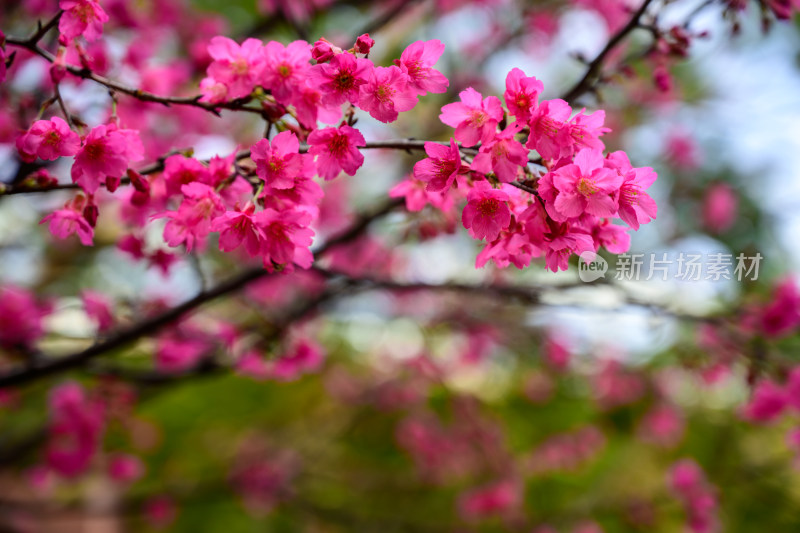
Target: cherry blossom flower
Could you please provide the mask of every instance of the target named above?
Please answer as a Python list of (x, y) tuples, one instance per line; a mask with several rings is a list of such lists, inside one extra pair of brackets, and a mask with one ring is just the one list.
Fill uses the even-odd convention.
[(343, 171), (352, 177), (364, 162), (364, 155), (357, 149), (367, 144), (359, 130), (346, 125), (336, 128), (324, 128), (313, 131), (308, 137), (309, 153), (316, 156), (316, 163), (320, 176), (327, 180), (335, 179)]
[(523, 71), (518, 68), (514, 68), (508, 74), (506, 78), (506, 89), (504, 95), (504, 99), (510, 114), (516, 117), (517, 121), (526, 124), (531, 119), (532, 111), (536, 108), (538, 101), (538, 97), (543, 90), (543, 83), (534, 77), (527, 77)]
[(511, 213), (508, 206), (509, 197), (505, 192), (492, 188), (487, 182), (478, 182), (470, 192), (467, 197), (468, 202), (462, 213), (462, 222), (465, 228), (468, 228), (471, 236), (477, 239), (485, 239), (489, 242), (495, 241), (502, 230), (507, 228), (511, 219)]
[(317, 63), (325, 63), (332, 59), (334, 55), (342, 53), (342, 49), (334, 45), (329, 41), (323, 37), (315, 42), (311, 50), (311, 55), (313, 59), (317, 61)]
[(375, 44), (375, 40), (370, 37), (368, 33), (366, 33), (359, 36), (356, 40), (355, 47), (354, 47), (357, 52), (363, 54), (368, 55), (371, 49)]
[(800, 324), (800, 293), (793, 278), (789, 277), (778, 283), (773, 290), (772, 300), (761, 311), (758, 317), (759, 329), (766, 335), (770, 337), (782, 337), (796, 329)]
[(462, 102), (449, 103), (442, 107), (442, 112), (439, 118), (445, 124), (455, 128), (455, 138), (465, 146), (473, 146), (479, 142), (486, 142), (494, 136), (498, 123), (503, 117), (503, 110), (499, 99), (493, 95), (483, 99), (481, 94), (471, 87), (458, 94)]
[(175, 373), (187, 370), (195, 366), (204, 355), (207, 354), (210, 348), (207, 343), (201, 340), (189, 339), (182, 338), (174, 334), (168, 333), (159, 337), (155, 353), (155, 362), (158, 369), (163, 372), (168, 373)]
[(168, 195), (180, 194), (182, 185), (198, 182), (210, 185), (212, 180), (208, 167), (204, 166), (200, 161), (179, 154), (175, 154), (168, 157), (165, 161), (164, 170), (162, 175), (166, 186), (166, 191)]
[(305, 269), (310, 267), (313, 261), (313, 256), (309, 248), (311, 244), (314, 233), (308, 226), (311, 218), (309, 214), (302, 212), (289, 210), (280, 212), (268, 208), (256, 214), (257, 223), (265, 235), (266, 239), (262, 247), (262, 254), (264, 266), (270, 271), (274, 270), (276, 265), (280, 265), (291, 271), (293, 263)]
[(228, 211), (213, 220), (211, 227), (212, 231), (220, 232), (219, 243), (220, 250), (229, 252), (243, 245), (247, 254), (252, 257), (259, 255), (266, 238), (265, 234), (257, 224), (254, 215), (255, 205), (249, 202), (242, 211)]
[(298, 179), (308, 179), (314, 176), (315, 170), (313, 162), (310, 157), (299, 153), (299, 142), (294, 133), (286, 131), (278, 134), (272, 140), (262, 139), (251, 148), (251, 158), (256, 164), (256, 172), (259, 178), (263, 179), (270, 187), (278, 189), (287, 189), (292, 188)]
[(416, 163), (413, 170), (413, 175), (417, 179), (428, 183), (427, 188), (430, 192), (445, 191), (450, 188), (461, 170), (461, 155), (455, 140), (451, 138), (448, 146), (444, 146), (439, 143), (429, 142), (424, 143), (425, 151), (428, 157)]
[(522, 501), (522, 491), (519, 483), (509, 480), (503, 480), (498, 482), (469, 491), (461, 495), (459, 499), (459, 509), (462, 516), (469, 521), (490, 516), (501, 516), (519, 506)]
[(554, 207), (561, 215), (567, 218), (578, 217), (585, 212), (595, 216), (606, 217), (614, 216), (618, 209), (618, 203), (614, 196), (619, 190), (622, 183), (622, 177), (617, 173), (605, 168), (602, 153), (589, 149), (584, 149), (575, 156), (575, 163), (562, 167), (554, 172), (553, 181), (555, 188), (560, 192), (555, 200)]
[(44, 331), (42, 321), (43, 317), (49, 313), (49, 308), (38, 303), (32, 293), (22, 288), (11, 285), (0, 285), (0, 322), (3, 326), (0, 330), (0, 345), (4, 348), (12, 348), (16, 347), (29, 348), (42, 336)]
[(101, 404), (88, 398), (81, 386), (76, 383), (69, 382), (58, 386), (51, 391), (49, 404), (50, 408), (50, 423), (48, 429), (49, 438), (46, 451), (46, 461), (49, 468), (63, 477), (72, 478), (82, 473), (89, 467), (91, 460), (99, 448), (102, 434), (104, 430), (104, 411)]
[(137, 457), (129, 454), (114, 454), (109, 458), (108, 472), (111, 479), (117, 483), (128, 484), (140, 479), (144, 474), (145, 467), (141, 460)]
[(569, 156), (570, 148), (565, 148), (571, 145), (569, 125), (567, 123), (571, 114), (571, 108), (565, 101), (558, 99), (543, 101), (534, 111), (529, 122), (530, 130), (527, 147), (538, 152), (544, 160), (556, 160), (562, 157)]
[(253, 89), (261, 80), (264, 68), (264, 56), (262, 42), (257, 39), (246, 39), (241, 46), (231, 39), (220, 36), (212, 38), (208, 48), (209, 53), (214, 60), (208, 67), (207, 71), (208, 77), (227, 87), (227, 98), (239, 98), (249, 95)]
[(417, 212), (422, 210), (426, 205), (430, 204), (443, 211), (448, 211), (453, 204), (451, 197), (443, 192), (439, 191), (430, 191), (426, 182), (411, 176), (396, 185), (390, 190), (389, 195), (392, 198), (405, 198), (406, 209), (412, 212)]
[(81, 243), (85, 246), (93, 246), (94, 230), (84, 216), (83, 212), (82, 205), (76, 206), (76, 202), (68, 202), (65, 207), (47, 215), (39, 222), (42, 224), (49, 221), (49, 228), (52, 235), (60, 239), (65, 239), (73, 234), (77, 234)]
[(624, 178), (620, 187), (619, 202), (619, 215), (622, 220), (635, 230), (639, 229), (640, 225), (648, 223), (657, 216), (657, 206), (654, 200), (644, 191), (652, 185), (658, 177), (650, 167), (636, 168), (632, 167), (627, 155), (620, 150), (607, 155), (606, 166), (615, 170)]
[(474, 158), (471, 168), (479, 172), (486, 174), (493, 172), (502, 183), (510, 183), (516, 180), (521, 168), (527, 166), (529, 151), (519, 142), (513, 138), (519, 130), (517, 126), (509, 126), (504, 131), (497, 134), (489, 140), (485, 141), (480, 148), (478, 155)]
[(772, 381), (766, 379), (760, 381), (754, 389), (750, 400), (743, 410), (743, 416), (747, 419), (753, 422), (766, 423), (776, 420), (785, 410), (788, 404), (789, 399), (784, 389)]
[(275, 41), (270, 41), (264, 48), (264, 54), (265, 62), (263, 74), (261, 78), (263, 87), (272, 91), (273, 96), (280, 101), (287, 101), (295, 90), (303, 85), (310, 67), (311, 51), (310, 45), (306, 41), (296, 40), (286, 46)]
[(205, 239), (211, 231), (211, 221), (226, 211), (219, 196), (214, 189), (204, 184), (194, 182), (181, 187), (184, 198), (177, 211), (168, 211), (154, 215), (153, 218), (160, 218), (165, 217), (169, 219), (164, 229), (164, 238), (168, 245), (174, 247), (184, 243), (188, 252), (198, 246), (201, 250), (205, 245)]
[(113, 125), (99, 125), (92, 129), (84, 140), (83, 145), (77, 153), (71, 172), (72, 180), (83, 188), (87, 193), (92, 194), (98, 189), (100, 183), (107, 177), (118, 178), (124, 175), (130, 162), (138, 161), (144, 158), (144, 150), (137, 131), (125, 129), (119, 129)]
[(440, 40), (431, 40), (427, 41), (417, 41), (409, 45), (402, 53), (400, 59), (395, 62), (409, 78), (409, 86), (420, 96), (429, 93), (444, 93), (449, 85), (447, 78), (440, 72), (433, 67), (444, 51), (445, 46)]
[(59, 0), (59, 6), (64, 12), (59, 21), (58, 29), (62, 36), (67, 40), (71, 40), (82, 35), (88, 41), (93, 41), (99, 38), (102, 34), (104, 23), (108, 22), (109, 18), (99, 3), (93, 0)]
[(354, 105), (358, 104), (360, 86), (367, 83), (373, 65), (370, 60), (363, 58), (357, 58), (349, 53), (341, 53), (333, 56), (328, 63), (313, 65), (309, 71), (310, 80), (318, 87), (323, 96), (323, 103), (327, 105), (338, 105), (348, 102)]
[(703, 202), (702, 211), (704, 226), (716, 234), (722, 233), (730, 229), (736, 220), (738, 213), (738, 198), (732, 187), (726, 183), (715, 183), (707, 189)]
[(418, 101), (414, 91), (408, 84), (408, 77), (396, 66), (389, 67), (376, 67), (372, 69), (368, 81), (360, 87), (359, 107), (378, 120), (386, 123), (395, 121), (398, 117), (398, 112), (411, 111)]
[(292, 381), (298, 379), (302, 374), (314, 372), (319, 369), (323, 361), (323, 351), (321, 347), (312, 341), (306, 339), (302, 339), (293, 343), (289, 351), (285, 354), (273, 361), (268, 370), (270, 376), (275, 379), (283, 381)]
[(26, 133), (16, 139), (16, 145), (22, 159), (27, 162), (33, 162), (38, 157), (44, 160), (53, 161), (63, 156), (70, 156), (75, 155), (80, 147), (80, 138), (77, 133), (73, 132), (65, 121), (58, 117), (54, 117), (49, 120), (37, 120)]

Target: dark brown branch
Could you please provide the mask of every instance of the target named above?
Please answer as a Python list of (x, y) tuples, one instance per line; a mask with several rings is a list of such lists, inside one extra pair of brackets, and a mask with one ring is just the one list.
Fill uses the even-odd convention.
[(627, 24), (611, 37), (603, 49), (589, 65), (583, 77), (570, 89), (561, 98), (572, 105), (580, 96), (594, 89), (595, 82), (601, 77), (604, 63), (608, 55), (634, 30), (640, 26), (640, 20), (653, 0), (644, 0), (641, 6), (636, 10)]
[[(170, 324), (203, 305), (226, 295), (236, 292), (251, 283), (268, 275), (267, 271), (260, 267), (253, 267), (226, 281), (163, 313), (145, 320), (117, 334), (82, 351), (62, 357), (44, 360), (36, 365), (5, 373), (0, 375), (0, 389), (22, 385), (43, 377), (60, 373), (81, 366), (97, 357), (123, 347), (143, 337), (154, 334)], [(401, 204), (400, 200), (392, 200), (372, 211), (361, 216), (346, 230), (330, 239), (314, 252), (316, 256), (320, 257), (336, 246), (351, 241), (362, 233), (372, 221), (385, 215)]]
[[(90, 70), (72, 65), (65, 65), (65, 69), (70, 73), (81, 78), (94, 81), (110, 89), (133, 97), (141, 101), (159, 103), (168, 107), (172, 105), (182, 105), (200, 108), (218, 115), (220, 109), (253, 113), (268, 119), (268, 117), (263, 109), (246, 107), (247, 99), (242, 99), (219, 103), (200, 102), (201, 95), (186, 97), (162, 96), (147, 92), (140, 89), (131, 87), (97, 74)], [(9, 37), (5, 40), (8, 44), (24, 48), (42, 57), (52, 64), (56, 59), (53, 54), (28, 40), (23, 40)]]

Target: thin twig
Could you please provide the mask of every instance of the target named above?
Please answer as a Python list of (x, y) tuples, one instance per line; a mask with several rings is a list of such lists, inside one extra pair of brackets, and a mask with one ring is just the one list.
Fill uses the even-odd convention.
[(581, 96), (593, 89), (594, 82), (600, 77), (605, 59), (627, 36), (630, 33), (640, 25), (640, 20), (653, 0), (644, 0), (641, 6), (636, 10), (627, 24), (611, 37), (603, 49), (589, 65), (583, 77), (570, 89), (561, 98), (571, 104)]

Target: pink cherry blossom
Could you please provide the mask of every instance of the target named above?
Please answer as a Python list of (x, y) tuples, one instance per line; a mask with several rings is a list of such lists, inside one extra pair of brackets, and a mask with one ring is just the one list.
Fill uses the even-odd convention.
[(514, 126), (509, 126), (504, 131), (499, 133), (489, 140), (485, 141), (480, 148), (478, 155), (474, 158), (471, 168), (485, 174), (493, 172), (502, 183), (509, 183), (515, 181), (520, 173), (520, 167), (527, 167), (529, 151), (519, 142), (514, 139), (520, 128)]
[(302, 339), (293, 343), (288, 352), (275, 360), (269, 366), (269, 375), (275, 379), (283, 381), (292, 381), (297, 379), (303, 374), (314, 372), (319, 369), (323, 361), (323, 351), (321, 347), (312, 341), (306, 339)]
[(716, 234), (722, 233), (730, 229), (736, 220), (738, 213), (738, 198), (732, 187), (726, 183), (718, 183), (711, 185), (707, 190), (703, 202), (702, 211), (704, 226)]
[(275, 41), (270, 41), (264, 48), (264, 69), (260, 84), (266, 89), (270, 90), (278, 101), (287, 101), (296, 90), (304, 84), (310, 66), (309, 62), (311, 58), (311, 47), (307, 42), (299, 40), (291, 43), (286, 46)]
[(308, 137), (309, 153), (316, 156), (316, 163), (319, 174), (326, 180), (334, 179), (343, 171), (347, 174), (353, 176), (362, 165), (364, 161), (364, 155), (357, 149), (366, 145), (363, 135), (356, 129), (346, 125), (335, 128), (324, 128), (313, 131)]
[(606, 133), (611, 131), (610, 128), (604, 127), (605, 112), (601, 110), (595, 112), (589, 115), (585, 114), (585, 108), (567, 122), (566, 129), (567, 134), (564, 138), (566, 142), (562, 149), (561, 157), (570, 157), (581, 150), (588, 148), (602, 152), (605, 148), (603, 142), (598, 138)]
[(368, 32), (357, 37), (356, 42), (354, 48), (357, 52), (363, 54), (368, 55), (371, 49), (375, 44), (375, 40), (370, 37)]
[(141, 460), (137, 457), (129, 454), (115, 454), (109, 458), (108, 472), (111, 479), (119, 483), (126, 484), (134, 482), (141, 478), (144, 474), (145, 467)]
[(48, 442), (46, 452), (46, 460), (48, 467), (63, 477), (72, 478), (82, 473), (89, 467), (91, 460), (99, 448), (102, 434), (104, 430), (104, 411), (101, 404), (87, 397), (82, 387), (76, 383), (69, 382), (52, 389), (50, 396), (50, 423), (48, 429)]
[(444, 93), (449, 85), (447, 78), (440, 72), (433, 67), (444, 51), (445, 47), (441, 41), (437, 40), (417, 41), (409, 45), (402, 53), (400, 59), (395, 62), (409, 78), (409, 86), (419, 95), (424, 95), (428, 93)]
[(97, 324), (99, 331), (108, 331), (114, 324), (114, 317), (112, 311), (112, 306), (111, 302), (107, 296), (101, 292), (90, 290), (84, 290), (81, 295), (85, 311), (92, 321)]
[(0, 345), (4, 348), (12, 348), (16, 347), (29, 348), (42, 336), (44, 331), (42, 321), (43, 317), (49, 313), (48, 307), (38, 303), (32, 293), (22, 288), (11, 285), (0, 285), (0, 324), (4, 324), (0, 331)]
[(629, 233), (629, 228), (612, 224), (610, 220), (604, 219), (603, 221), (593, 226), (591, 232), (595, 245), (596, 250), (602, 247), (615, 254), (621, 254), (626, 252), (630, 249), (631, 237)]
[(668, 448), (675, 447), (683, 437), (685, 432), (685, 422), (681, 413), (675, 408), (668, 405), (659, 405), (647, 412), (639, 423), (638, 432), (639, 437), (644, 441)]
[(622, 220), (635, 230), (639, 229), (640, 224), (646, 224), (657, 217), (657, 206), (654, 200), (645, 192), (657, 179), (656, 173), (650, 167), (636, 168), (632, 167), (627, 155), (620, 150), (607, 155), (606, 166), (617, 171), (623, 178), (619, 196), (619, 215)]
[(360, 86), (359, 107), (378, 120), (386, 123), (395, 121), (398, 117), (398, 112), (410, 111), (417, 104), (417, 97), (414, 91), (408, 84), (408, 77), (396, 66), (389, 67), (376, 67), (371, 70), (368, 81)]
[(504, 95), (504, 99), (510, 114), (516, 117), (517, 120), (525, 125), (530, 119), (533, 111), (536, 107), (538, 103), (538, 97), (543, 90), (543, 83), (534, 77), (527, 77), (523, 71), (518, 68), (514, 68), (508, 74), (506, 78), (506, 89)]
[(108, 177), (119, 178), (124, 175), (130, 162), (138, 161), (144, 158), (144, 150), (137, 131), (132, 130), (120, 129), (113, 125), (99, 125), (92, 129), (84, 140), (83, 145), (77, 153), (71, 172), (72, 180), (83, 188), (87, 193), (92, 194), (98, 189), (100, 183)]
[(314, 260), (310, 248), (314, 233), (308, 226), (311, 218), (308, 213), (297, 211), (277, 211), (268, 208), (256, 214), (257, 224), (263, 232), (266, 238), (262, 250), (263, 263), (266, 269), (271, 271), (275, 269), (275, 265), (280, 265), (291, 270), (293, 263), (305, 269), (309, 268)]
[(310, 80), (318, 87), (322, 94), (322, 102), (327, 105), (339, 105), (346, 102), (356, 105), (358, 103), (360, 86), (368, 82), (373, 65), (370, 60), (363, 58), (357, 58), (349, 53), (341, 53), (333, 56), (328, 63), (314, 65), (309, 71)]
[(70, 156), (75, 155), (80, 147), (80, 138), (77, 133), (73, 132), (65, 121), (58, 117), (54, 117), (49, 120), (37, 120), (26, 133), (16, 139), (17, 148), (23, 160), (31, 163), (38, 157), (44, 160), (53, 161), (63, 156)]
[(471, 236), (477, 239), (484, 239), (488, 242), (494, 241), (499, 235), (502, 230), (508, 227), (511, 217), (511, 213), (508, 206), (509, 197), (505, 192), (493, 188), (486, 182), (478, 182), (470, 192), (467, 197), (468, 202), (462, 213), (462, 222), (465, 228), (468, 228)]
[(426, 182), (411, 176), (396, 185), (390, 190), (389, 195), (392, 198), (405, 198), (406, 208), (412, 212), (417, 212), (422, 210), (426, 205), (430, 204), (443, 211), (449, 211), (453, 204), (452, 197), (440, 191), (430, 191)]
[(93, 41), (99, 38), (102, 34), (104, 23), (108, 22), (109, 18), (99, 3), (93, 0), (59, 0), (59, 6), (64, 12), (59, 21), (58, 29), (62, 36), (67, 40), (71, 40), (82, 35), (88, 41)]
[(197, 182), (211, 185), (211, 175), (208, 168), (199, 161), (179, 154), (175, 154), (168, 157), (165, 161), (164, 171), (162, 175), (166, 186), (166, 191), (168, 195), (172, 195), (179, 194), (183, 185)]
[(800, 324), (800, 292), (794, 279), (790, 277), (781, 281), (774, 287), (771, 301), (761, 311), (758, 317), (760, 330), (769, 337), (782, 337), (794, 331)]
[(425, 151), (428, 157), (416, 163), (413, 172), (414, 178), (428, 183), (427, 189), (432, 192), (448, 190), (461, 170), (461, 155), (455, 140), (451, 138), (448, 147), (439, 143), (429, 142), (424, 143)]
[(322, 101), (322, 93), (318, 88), (311, 86), (308, 79), (303, 85), (292, 93), (290, 103), (295, 106), (298, 120), (302, 126), (311, 130), (316, 129), (318, 120), (326, 124), (334, 124), (338, 122), (342, 115), (341, 110), (339, 105), (324, 105)]
[(214, 60), (209, 66), (207, 70), (208, 77), (226, 86), (228, 98), (239, 98), (249, 95), (255, 86), (260, 82), (264, 67), (264, 56), (262, 42), (257, 39), (246, 39), (241, 46), (227, 37), (217, 36), (212, 39), (208, 47), (209, 53)]
[(334, 55), (342, 53), (342, 49), (334, 45), (329, 41), (323, 37), (322, 37), (312, 45), (311, 54), (312, 58), (318, 62), (316, 63), (325, 63), (332, 59)]
[(618, 209), (618, 203), (613, 194), (618, 192), (622, 182), (622, 178), (619, 174), (604, 167), (604, 159), (601, 153), (590, 149), (584, 149), (575, 156), (575, 163), (560, 168), (554, 172), (553, 181), (555, 187), (559, 192), (553, 207), (562, 215), (567, 218), (578, 217), (585, 212), (595, 216), (606, 217), (614, 216)]
[(249, 202), (242, 211), (228, 211), (213, 220), (211, 227), (212, 231), (220, 232), (219, 243), (220, 250), (229, 252), (243, 245), (247, 254), (252, 257), (259, 255), (266, 238), (265, 234), (257, 224), (254, 215), (255, 205)]
[(536, 150), (543, 159), (554, 160), (568, 156), (572, 148), (564, 148), (571, 146), (570, 127), (567, 123), (571, 114), (571, 108), (565, 101), (558, 99), (543, 101), (534, 111), (529, 122), (530, 132), (527, 144), (528, 149)]
[[(540, 250), (534, 245), (530, 241), (526, 236), (517, 231), (512, 231), (510, 227), (510, 231), (501, 233), (499, 239), (493, 242), (488, 242), (482, 251), (477, 255), (475, 264), (476, 268), (483, 268), (489, 260), (492, 260), (498, 268), (505, 268), (512, 263), (517, 269), (522, 269), (528, 266), (535, 255), (538, 256)], [(520, 228), (514, 227), (513, 230), (517, 230)]]
[(201, 183), (190, 183), (181, 187), (184, 197), (177, 211), (168, 211), (154, 215), (153, 219), (165, 217), (169, 219), (164, 229), (164, 238), (168, 245), (174, 247), (184, 244), (188, 253), (196, 247), (203, 249), (206, 243), (206, 238), (211, 231), (211, 223), (214, 219), (225, 211), (219, 196), (213, 188)]
[(181, 338), (180, 336), (171, 334), (164, 334), (159, 337), (156, 348), (155, 355), (155, 362), (158, 369), (163, 372), (168, 373), (175, 373), (187, 370), (195, 366), (203, 356), (209, 353), (210, 348), (208, 344), (201, 340)]
[(520, 484), (510, 480), (503, 480), (498, 482), (469, 491), (461, 495), (459, 499), (459, 509), (462, 516), (469, 521), (490, 516), (501, 516), (511, 511), (522, 503), (522, 493)]
[(49, 228), (52, 235), (60, 239), (65, 239), (73, 234), (77, 234), (81, 243), (85, 246), (93, 246), (94, 230), (84, 216), (82, 206), (76, 206), (74, 202), (69, 202), (65, 207), (47, 215), (39, 222), (42, 224), (49, 221)]
[(256, 172), (259, 178), (263, 179), (270, 187), (278, 189), (288, 189), (293, 187), (296, 180), (312, 178), (315, 172), (313, 161), (307, 155), (299, 153), (299, 142), (294, 133), (286, 131), (278, 134), (272, 140), (262, 139), (251, 148), (251, 158), (256, 164)]
[(503, 110), (499, 99), (493, 95), (483, 99), (481, 94), (471, 87), (459, 93), (461, 102), (450, 103), (442, 107), (442, 112), (439, 118), (443, 123), (456, 129), (454, 137), (465, 146), (473, 146), (481, 141), (486, 142), (494, 136), (498, 124), (503, 117)]
[(785, 410), (788, 403), (788, 397), (784, 389), (770, 380), (766, 379), (760, 381), (755, 387), (750, 400), (743, 410), (743, 416), (753, 422), (766, 423), (776, 420)]

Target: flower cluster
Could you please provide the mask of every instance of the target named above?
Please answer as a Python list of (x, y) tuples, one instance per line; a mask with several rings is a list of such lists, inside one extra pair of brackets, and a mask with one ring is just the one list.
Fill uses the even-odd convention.
[(718, 530), (717, 508), (718, 504), (713, 489), (708, 483), (702, 470), (698, 464), (690, 459), (684, 459), (673, 465), (670, 475), (670, 487), (683, 504), (687, 514), (687, 525), (690, 531), (697, 533), (712, 533)]
[(381, 122), (394, 122), (400, 112), (411, 110), (418, 103), (418, 97), (429, 92), (443, 93), (449, 85), (448, 80), (433, 67), (445, 48), (440, 41), (415, 42), (404, 51), (394, 65), (386, 67), (376, 66), (367, 57), (374, 41), (366, 34), (360, 36), (352, 49), (345, 51), (322, 39), (312, 45), (302, 40), (295, 41), (287, 45), (272, 41), (264, 45), (257, 39), (247, 39), (240, 45), (228, 38), (220, 36), (213, 38), (208, 50), (212, 60), (207, 70), (207, 77), (201, 81), (202, 101), (220, 103), (239, 98), (250, 97), (258, 86), (269, 94), (284, 113), (290, 105), (301, 126), (315, 130), (317, 119), (332, 124), (341, 116), (341, 105), (346, 103), (362, 109)]
[[(547, 268), (554, 271), (566, 269), (570, 255), (597, 251), (602, 247), (613, 253), (621, 253), (629, 249), (629, 229), (636, 230), (656, 217), (658, 207), (645, 190), (657, 179), (651, 168), (634, 168), (625, 153), (620, 151), (603, 156), (604, 144), (599, 138), (610, 129), (603, 126), (604, 111), (587, 114), (582, 110), (575, 115), (564, 100), (538, 100), (543, 87), (541, 82), (514, 68), (507, 76), (504, 96), (507, 112), (496, 96), (484, 97), (471, 87), (460, 93), (460, 102), (445, 105), (439, 118), (455, 129), (454, 138), (446, 145), (426, 143), (425, 147), (428, 157), (415, 165), (413, 178), (392, 192), (398, 196), (407, 196), (409, 208), (419, 207), (423, 200), (420, 186), (412, 185), (414, 181), (427, 183), (425, 192), (466, 196), (467, 203), (462, 213), (462, 222), (472, 237), (486, 242), (475, 263), (480, 268), (492, 259), (500, 268), (513, 264), (519, 268), (529, 265), (533, 258), (545, 256)], [(612, 223), (617, 218), (622, 220), (628, 227)], [(435, 199), (424, 199), (436, 206)]]

